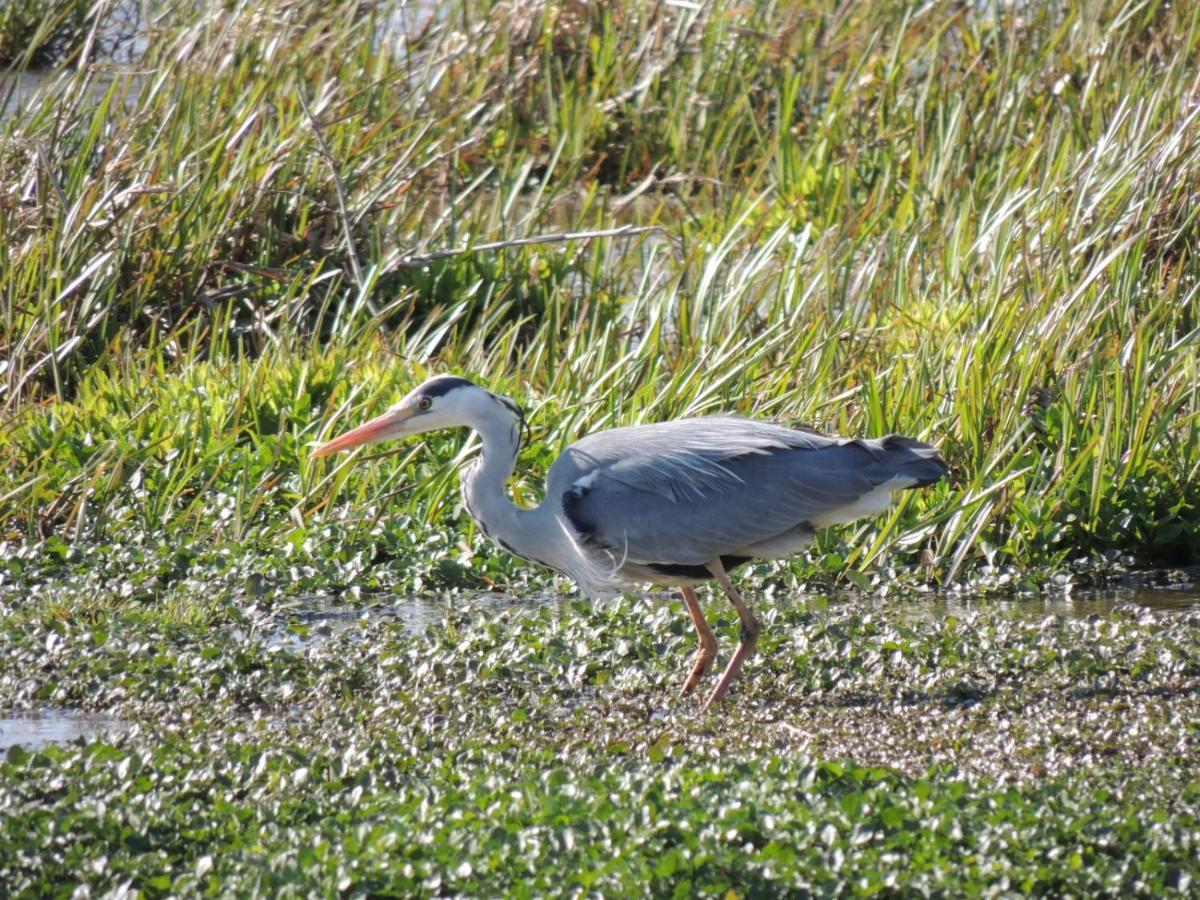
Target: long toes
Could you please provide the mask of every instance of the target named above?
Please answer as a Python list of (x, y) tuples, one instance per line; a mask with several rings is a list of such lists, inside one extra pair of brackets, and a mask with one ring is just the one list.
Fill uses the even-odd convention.
[(701, 706), (701, 712), (706, 712), (714, 703), (718, 702), (724, 697), (728, 690), (728, 684), (721, 683), (716, 686)]
[(746, 659), (753, 655), (756, 645), (755, 636), (751, 636), (749, 640), (743, 638), (730, 661), (719, 682), (701, 708), (701, 711), (705, 711), (714, 703), (722, 699), (739, 673)]
[(715, 653), (707, 654), (701, 651), (696, 660), (690, 674), (684, 683), (680, 692), (680, 696), (687, 696), (697, 686), (700, 681), (710, 670), (715, 660)]

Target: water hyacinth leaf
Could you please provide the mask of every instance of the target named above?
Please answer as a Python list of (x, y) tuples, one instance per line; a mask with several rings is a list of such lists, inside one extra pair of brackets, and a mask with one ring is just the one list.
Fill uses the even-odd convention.
[[(1195, 62), (1200, 11), (1195, 4), (1108, 2), (962, 8), (951, 18), (883, 0), (831, 10), (816, 3), (451, 4), (431, 15), (406, 4), (256, 0), (156, 3), (152, 28), (139, 4), (14, 0), (0, 10), (0, 61), (17, 63), (0, 92), (0, 347), (0, 742), (72, 722), (69, 736), (7, 746), (0, 758), (0, 882), (15, 895), (148, 893), (767, 896), (784, 893), (1150, 895), (1194, 888), (1197, 822), (1197, 564), (1200, 392), (1197, 364)], [(806, 554), (744, 568), (738, 579), (767, 628), (730, 703), (703, 717), (675, 692), (695, 640), (683, 606), (651, 591), (597, 605), (571, 598), (558, 576), (499, 554), (463, 511), (457, 484), (472, 451), (447, 434), (346, 466), (313, 460), (310, 448), (343, 425), (381, 412), (430, 374), (462, 373), (524, 404), (532, 437), (519, 453), (513, 496), (534, 503), (557, 452), (589, 431), (692, 415), (731, 411), (844, 434), (910, 433), (941, 445), (953, 478), (877, 519), (824, 532)], [(737, 629), (727, 604), (703, 595), (725, 652)]]

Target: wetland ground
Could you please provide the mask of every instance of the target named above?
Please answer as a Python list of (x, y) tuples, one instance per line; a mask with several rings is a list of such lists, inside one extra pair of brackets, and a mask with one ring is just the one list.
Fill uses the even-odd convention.
[[(0, 894), (22, 896), (335, 895), (363, 896), (1192, 895), (1200, 872), (1200, 383), (1197, 216), (1200, 205), (1200, 7), (1154, 2), (1054, 4), (453, 2), (432, 16), (426, 3), (290, 0), (129, 3), (23, 0), (1, 12), (0, 146)], [(675, 695), (695, 642), (679, 599), (649, 590), (598, 604), (491, 547), (460, 506), (456, 479), (471, 449), (447, 434), (350, 460), (311, 460), (313, 442), (380, 410), (433, 371), (468, 374), (525, 405), (531, 428), (512, 490), (529, 503), (558, 450), (589, 430), (725, 409), (853, 435), (904, 432), (941, 445), (952, 477), (876, 519), (824, 532), (810, 553), (738, 573), (765, 635), (729, 701), (708, 713)], [(737, 628), (726, 602), (703, 598), (726, 653)]]

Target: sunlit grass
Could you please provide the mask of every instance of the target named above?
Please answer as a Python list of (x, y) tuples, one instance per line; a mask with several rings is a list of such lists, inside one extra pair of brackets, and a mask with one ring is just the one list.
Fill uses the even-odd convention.
[[(429, 894), (767, 896), (781, 893), (1143, 895), (1195, 891), (1198, 615), (1123, 605), (1097, 616), (1074, 589), (1146, 566), (1143, 583), (1190, 580), (1172, 569), (1200, 563), (1200, 326), (1196, 250), (1200, 186), (1200, 5), (1152, 2), (910, 4), (904, 0), (702, 3), (459, 2), (413, 5), (382, 0), (167, 0), (139, 5), (138, 58), (127, 66), (95, 43), (63, 44), (37, 95), (0, 88), (0, 444), (0, 719), (43, 710), (98, 712), (120, 732), (0, 757), (0, 883), (17, 893)], [(849, 435), (908, 434), (940, 445), (951, 476), (874, 519), (824, 531), (807, 554), (738, 571), (764, 627), (758, 650), (725, 702), (704, 713), (677, 690), (696, 638), (678, 597), (642, 591), (606, 602), (567, 599), (569, 584), (493, 548), (460, 506), (458, 476), (475, 445), (456, 433), (314, 461), (313, 444), (382, 411), (426, 376), (461, 373), (524, 404), (532, 432), (511, 487), (518, 503), (538, 503), (544, 473), (569, 442), (596, 429), (728, 410)], [(12, 55), (9, 10), (43, 8), (41, 32), (80, 6), (73, 0), (22, 0), (0, 12), (0, 58)], [(733, 645), (738, 621), (721, 594), (703, 599), (723, 653)], [(419, 594), (446, 617), (415, 638), (402, 623)], [(348, 626), (322, 640), (312, 610), (330, 610)], [(85, 4), (95, 35), (118, 0)], [(938, 586), (967, 599), (913, 602)]]
[[(1127, 556), (1146, 566), (1194, 563), (1200, 538), (1195, 220), (1200, 182), (1195, 65), (1200, 17), (1187, 5), (1103, 3), (941, 13), (883, 1), (848, 13), (832, 6), (458, 6), (437, 14), (301, 1), (166, 7), (134, 72), (83, 70), (3, 122), (0, 290), (5, 415), (0, 516), (10, 549), (56, 538), (79, 546), (162, 538), (200, 556), (223, 544), (298, 554), (330, 526), (354, 552), (394, 554), (418, 571), (418, 530), (438, 531), (443, 548), (475, 534), (456, 501), (460, 438), (440, 435), (368, 464), (308, 461), (309, 444), (375, 412), (434, 371), (464, 372), (526, 404), (535, 430), (515, 490), (528, 503), (556, 452), (588, 430), (730, 409), (846, 434), (906, 433), (941, 444), (953, 476), (882, 518), (828, 535), (792, 575), (819, 573), (825, 553), (856, 581), (887, 573), (946, 584), (1003, 563), (1031, 571)], [(414, 264), (433, 250), (626, 223), (661, 226), (651, 232), (473, 253)]]
[(0, 8), (0, 65), (43, 65), (73, 55), (85, 44), (96, 19), (88, 14), (91, 4), (85, 0), (12, 0)]

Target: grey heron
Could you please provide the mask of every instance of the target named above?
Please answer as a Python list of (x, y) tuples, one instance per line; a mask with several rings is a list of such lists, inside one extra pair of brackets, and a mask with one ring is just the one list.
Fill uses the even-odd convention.
[(462, 477), (465, 506), (485, 534), (507, 551), (568, 575), (589, 595), (602, 595), (631, 582), (679, 586), (699, 640), (698, 654), (681, 692), (688, 695), (715, 663), (717, 644), (692, 587), (699, 582), (716, 579), (742, 622), (738, 647), (702, 709), (721, 699), (755, 647), (761, 625), (730, 580), (728, 572), (754, 558), (785, 558), (811, 542), (816, 529), (883, 512), (895, 491), (935, 484), (948, 470), (935, 447), (898, 434), (876, 439), (846, 439), (735, 416), (693, 418), (620, 428), (586, 436), (565, 450), (549, 470), (544, 500), (537, 508), (521, 509), (506, 496), (505, 485), (515, 469), (525, 418), (518, 404), (456, 376), (442, 375), (424, 382), (384, 414), (317, 447), (312, 456), (322, 456), (364, 445), (452, 427), (472, 428), (481, 438), (482, 452)]

